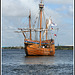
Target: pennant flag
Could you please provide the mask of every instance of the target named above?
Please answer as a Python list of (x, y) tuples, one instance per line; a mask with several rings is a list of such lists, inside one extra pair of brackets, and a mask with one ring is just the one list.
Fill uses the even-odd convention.
[(52, 22), (51, 26), (56, 26), (58, 25)]
[(52, 26), (51, 29), (53, 29)]
[(57, 36), (55, 33), (54, 36)]

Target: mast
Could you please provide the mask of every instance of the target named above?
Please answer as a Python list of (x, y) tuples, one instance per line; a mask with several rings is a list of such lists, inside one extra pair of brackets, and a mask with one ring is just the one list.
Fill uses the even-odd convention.
[(22, 33), (26, 40), (26, 37), (23, 31), (22, 30), (21, 28)]
[[(47, 25), (48, 23), (48, 19), (46, 19), (46, 30), (47, 28), (48, 29)], [(47, 30), (46, 31), (46, 41), (47, 39)]]
[(31, 12), (29, 12), (29, 23), (30, 35), (30, 41), (31, 39)]
[[(41, 1), (40, 5), (39, 3), (40, 13), (40, 30), (42, 26), (42, 10), (44, 6), (44, 3), (43, 5), (42, 0)], [(40, 32), (40, 47), (41, 45), (41, 30)]]

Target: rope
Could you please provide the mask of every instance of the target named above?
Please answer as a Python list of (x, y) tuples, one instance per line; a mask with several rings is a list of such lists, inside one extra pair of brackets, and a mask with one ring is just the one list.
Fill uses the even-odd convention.
[(45, 15), (48, 17), (49, 17), (47, 13), (44, 11)]
[[(37, 27), (38, 29), (39, 25), (40, 16), (39, 14), (38, 23)], [(40, 10), (39, 13), (40, 15)]]
[[(45, 14), (44, 16), (44, 11), (43, 9), (43, 15), (45, 24), (46, 26)], [(44, 36), (42, 34), (42, 38), (44, 41)], [(44, 35), (44, 30), (43, 33)], [(46, 27), (45, 26), (45, 28), (46, 28)]]
[(33, 24), (33, 29), (35, 27), (36, 21), (38, 17), (37, 13), (38, 12), (38, 10), (34, 16), (36, 16), (37, 14), (37, 17), (35, 17), (35, 20)]
[(44, 14), (44, 10), (43, 13), (43, 19), (46, 26), (46, 24), (45, 15)]

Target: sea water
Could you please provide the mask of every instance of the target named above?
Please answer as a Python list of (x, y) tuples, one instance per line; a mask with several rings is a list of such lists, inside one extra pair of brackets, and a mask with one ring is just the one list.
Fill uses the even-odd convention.
[(26, 56), (25, 53), (24, 49), (2, 49), (2, 75), (73, 75), (73, 50), (57, 50), (55, 51), (55, 55), (53, 56)]

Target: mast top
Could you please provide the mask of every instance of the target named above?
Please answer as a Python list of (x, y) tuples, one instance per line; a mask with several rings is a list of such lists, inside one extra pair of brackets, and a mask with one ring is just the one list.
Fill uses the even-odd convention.
[(31, 18), (31, 11), (29, 11), (29, 18)]
[(42, 2), (42, 0), (41, 0), (41, 4)]
[(42, 9), (44, 8), (44, 3), (43, 5), (42, 0), (41, 1), (39, 5), (39, 8)]

